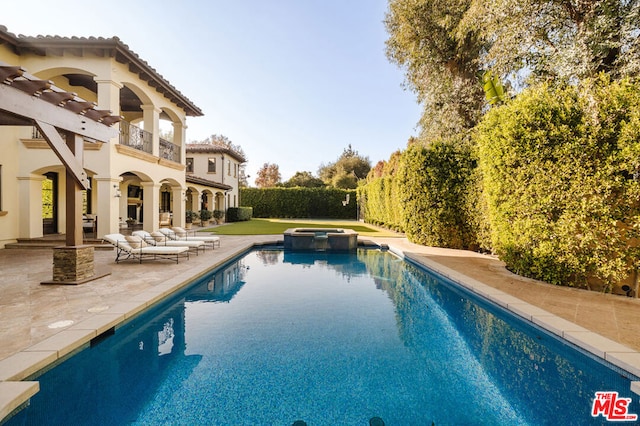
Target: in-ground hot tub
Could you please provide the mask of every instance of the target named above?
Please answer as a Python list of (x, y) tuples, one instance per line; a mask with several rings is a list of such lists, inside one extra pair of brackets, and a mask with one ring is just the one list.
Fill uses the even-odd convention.
[(354, 231), (350, 229), (330, 228), (289, 228), (284, 233), (284, 246), (285, 250), (301, 251), (351, 251), (357, 249), (357, 240), (358, 234)]

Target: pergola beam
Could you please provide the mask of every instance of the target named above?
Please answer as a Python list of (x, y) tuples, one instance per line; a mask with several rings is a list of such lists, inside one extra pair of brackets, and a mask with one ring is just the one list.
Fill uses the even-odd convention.
[[(52, 149), (64, 165), (69, 175), (84, 189), (89, 189), (89, 183), (86, 174), (82, 165), (82, 151), (74, 153), (60, 135), (55, 127), (47, 123), (35, 120), (35, 124), (42, 134)], [(73, 137), (74, 133), (67, 133), (67, 137)]]
[[(39, 122), (48, 124), (59, 129), (72, 132), (94, 140), (105, 142), (118, 135), (118, 130), (84, 116), (43, 100), (36, 96), (33, 96), (16, 88), (12, 88), (11, 85), (0, 84), (0, 110), (7, 111)], [(70, 100), (66, 103), (73, 102), (78, 102), (74, 100)]]

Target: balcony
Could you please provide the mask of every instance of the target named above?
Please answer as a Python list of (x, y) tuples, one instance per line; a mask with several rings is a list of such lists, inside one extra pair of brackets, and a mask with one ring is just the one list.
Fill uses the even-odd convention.
[[(151, 154), (153, 153), (152, 143), (153, 135), (149, 132), (142, 129), (125, 121), (120, 121), (120, 144)], [(159, 139), (159, 157), (176, 163), (181, 163), (181, 151), (180, 146), (161, 138)]]
[[(153, 135), (149, 132), (142, 129), (125, 121), (120, 121), (120, 128), (119, 144), (153, 155), (152, 143)], [(181, 162), (181, 147), (160, 137), (159, 142), (159, 158), (180, 164)], [(33, 127), (32, 134), (32, 138), (36, 140), (44, 139), (36, 127)], [(88, 144), (95, 147), (99, 148), (101, 144)], [(65, 139), (65, 135), (61, 134), (61, 138)], [(34, 147), (33, 142), (28, 145)], [(85, 150), (88, 145), (85, 143)]]

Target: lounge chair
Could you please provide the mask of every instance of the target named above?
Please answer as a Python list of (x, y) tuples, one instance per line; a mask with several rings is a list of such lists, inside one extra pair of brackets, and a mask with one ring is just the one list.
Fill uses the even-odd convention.
[(160, 259), (167, 259), (174, 260), (178, 263), (180, 257), (184, 257), (189, 258), (189, 247), (183, 246), (178, 246), (174, 247), (168, 246), (148, 246), (144, 240), (137, 236), (125, 236), (121, 234), (107, 234), (102, 237), (103, 240), (108, 242), (116, 248), (116, 263), (122, 260), (134, 259), (142, 263), (143, 258)]
[(195, 249), (197, 256), (199, 249), (205, 250), (205, 242), (201, 240), (179, 241), (170, 239), (162, 233), (156, 231), (151, 233), (142, 230), (132, 232), (132, 236), (137, 236), (143, 239), (148, 245), (155, 246), (184, 247), (188, 247), (191, 249)]
[(220, 247), (220, 237), (216, 236), (193, 235), (189, 236), (187, 231), (179, 227), (175, 227), (171, 229), (167, 228), (160, 228), (158, 231), (162, 233), (172, 240), (181, 241), (191, 241), (195, 240), (199, 241), (203, 241), (207, 244), (210, 244), (212, 249), (216, 246)]

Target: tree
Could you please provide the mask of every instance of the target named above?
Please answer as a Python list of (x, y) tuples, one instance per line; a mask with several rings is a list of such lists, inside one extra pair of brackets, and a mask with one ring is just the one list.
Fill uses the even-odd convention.
[(229, 138), (223, 135), (213, 134), (212, 135), (199, 142), (196, 141), (192, 143), (207, 144), (217, 146), (229, 149), (241, 157), (246, 159), (243, 149), (238, 145), (234, 144)]
[(279, 166), (276, 164), (264, 163), (262, 167), (258, 171), (258, 176), (255, 180), (256, 185), (260, 188), (265, 188), (274, 187), (278, 185), (281, 181), (281, 175), (279, 171)]
[(313, 188), (322, 187), (326, 184), (320, 179), (314, 176), (311, 172), (307, 171), (297, 172), (288, 181), (284, 182), (283, 186), (288, 187), (302, 187)]
[(337, 188), (350, 189), (355, 189), (359, 180), (365, 179), (371, 168), (371, 164), (368, 158), (361, 156), (349, 145), (343, 152), (335, 163), (330, 163), (327, 165), (321, 165), (318, 172), (321, 180), (326, 184)]
[(636, 0), (597, 0), (577, 1), (555, 0), (472, 0), (472, 4), (459, 28), (458, 37), (462, 37), (470, 31), (477, 31), (484, 40), (492, 40), (481, 60), (486, 69), (490, 68), (498, 75), (504, 76), (529, 75), (535, 80), (544, 81), (555, 78), (567, 80), (581, 80), (603, 72), (610, 74), (616, 79), (626, 75), (637, 75), (640, 67), (639, 59), (640, 47), (637, 36), (640, 25), (640, 3)]
[(429, 139), (448, 136), (471, 128), (478, 122), (484, 102), (484, 93), (478, 81), (480, 71), (478, 59), (486, 44), (479, 36), (476, 28), (470, 26), (463, 35), (459, 28), (459, 24), (470, 7), (472, 0), (439, 1), (435, 0), (390, 0), (385, 22), (389, 37), (386, 43), (387, 55), (390, 60), (406, 70), (406, 83), (415, 92), (424, 109), (420, 122), (424, 139)]
[(386, 43), (388, 59), (406, 70), (406, 84), (415, 92), (424, 109), (420, 122), (423, 140), (449, 136), (475, 126), (481, 116), (486, 105), (482, 88), (482, 76), (492, 75), (491, 83), (504, 81), (506, 86), (521, 88), (528, 84), (552, 80), (577, 82), (604, 72), (615, 79), (640, 75), (640, 0), (458, 0), (446, 2), (431, 0), (390, 0), (385, 22), (389, 37)]

